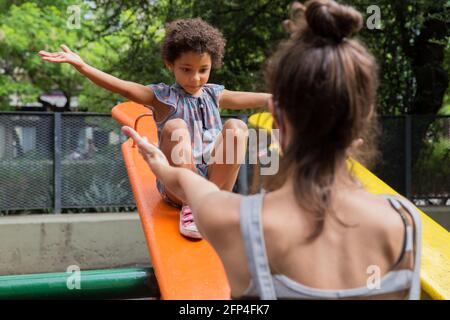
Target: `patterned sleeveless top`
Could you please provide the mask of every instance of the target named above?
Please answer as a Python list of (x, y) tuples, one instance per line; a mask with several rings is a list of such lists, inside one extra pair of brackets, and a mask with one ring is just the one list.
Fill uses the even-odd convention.
[[(191, 138), (193, 157), (196, 165), (206, 164), (212, 151), (215, 142), (222, 129), (222, 124), (219, 111), (219, 94), (224, 90), (224, 86), (213, 84), (205, 84), (202, 88), (200, 96), (193, 96), (186, 92), (180, 85), (176, 83), (170, 86), (160, 82), (160, 84), (153, 84), (149, 86), (153, 91), (157, 100), (170, 107), (170, 111), (166, 118), (156, 122), (158, 133), (158, 138), (160, 141), (160, 134), (166, 122), (172, 119), (181, 119), (186, 122)], [(147, 106), (152, 109), (152, 106)]]

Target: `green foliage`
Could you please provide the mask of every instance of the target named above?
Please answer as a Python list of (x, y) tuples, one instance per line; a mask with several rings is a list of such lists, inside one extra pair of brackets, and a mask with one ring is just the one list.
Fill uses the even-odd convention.
[(0, 199), (3, 199), (2, 208), (9, 207), (20, 204), (25, 204), (29, 208), (51, 208), (53, 205), (52, 200), (53, 188), (53, 166), (51, 161), (36, 161), (25, 158), (20, 160), (10, 161), (0, 161), (0, 179), (2, 182), (0, 185)]
[[(128, 178), (124, 178), (118, 184), (110, 181), (105, 181), (102, 179), (94, 178), (91, 184), (78, 193), (67, 193), (68, 203), (79, 204), (83, 204), (83, 206), (89, 206), (96, 207), (99, 212), (115, 211), (116, 212), (120, 210), (119, 207), (133, 202), (130, 198), (130, 195), (128, 183)], [(111, 205), (117, 205), (118, 207), (112, 208)]]
[[(450, 50), (450, 39), (448, 29), (450, 3), (445, 0), (430, 1), (426, 0), (404, 1), (379, 0), (375, 1), (369, 0), (353, 0), (345, 2), (358, 8), (367, 17), (366, 8), (371, 5), (378, 5), (381, 10), (381, 30), (364, 27), (360, 35), (370, 50), (376, 57), (380, 67), (380, 75), (379, 106), (381, 113), (391, 115), (409, 113), (428, 113), (435, 114), (439, 109), (443, 92), (439, 91), (427, 96), (426, 101), (420, 101), (420, 95), (423, 95), (422, 88), (429, 82), (430, 86), (435, 89), (443, 83), (448, 88), (448, 75), (447, 82), (443, 78), (450, 70), (448, 66), (448, 57)], [(441, 48), (433, 44), (440, 43), (447, 57), (447, 63), (443, 63), (439, 58)], [(434, 104), (438, 107), (431, 107), (425, 112), (416, 109), (418, 102), (422, 103), (420, 109), (426, 109), (433, 104), (433, 94), (438, 101)], [(423, 72), (434, 72), (430, 79), (423, 80)]]
[[(243, 0), (239, 1), (219, 0), (215, 1), (199, 0), (184, 1), (178, 0), (163, 0), (144, 5), (143, 1), (130, 2), (124, 1), (101, 1), (103, 5), (113, 12), (128, 10), (138, 12), (133, 29), (138, 29), (144, 32), (130, 35), (132, 39), (130, 48), (116, 69), (128, 79), (144, 83), (173, 81), (164, 68), (157, 49), (160, 38), (155, 36), (155, 29), (159, 36), (164, 23), (178, 18), (201, 17), (222, 31), (227, 41), (225, 59), (223, 68), (212, 73), (211, 82), (223, 83), (228, 89), (260, 91), (265, 90), (263, 74), (264, 63), (276, 47), (280, 40), (287, 37), (281, 27), (281, 21), (287, 17), (289, 1), (279, 0)], [(413, 111), (421, 113), (413, 107), (421, 101), (423, 81), (427, 84), (429, 76), (426, 72), (435, 70), (430, 79), (441, 78), (444, 71), (448, 72), (449, 39), (448, 34), (430, 29), (427, 24), (431, 21), (450, 22), (448, 2), (442, 0), (436, 1), (418, 0), (414, 1), (370, 0), (349, 0), (343, 2), (356, 7), (363, 13), (365, 21), (369, 16), (366, 9), (371, 5), (378, 5), (381, 10), (381, 29), (370, 30), (365, 24), (360, 36), (377, 58), (380, 65), (380, 74), (379, 109), (382, 114), (402, 114)], [(431, 55), (437, 54), (428, 51), (430, 43), (445, 46), (446, 62), (440, 63), (431, 57), (418, 57), (421, 52)], [(430, 97), (425, 91), (425, 97), (434, 107), (430, 107), (425, 113), (436, 113), (439, 108), (435, 107), (443, 97), (441, 91), (437, 90)], [(122, 25), (118, 14), (112, 14), (117, 19), (104, 20), (104, 24), (112, 26)], [(434, 36), (424, 40), (420, 38), (421, 34), (435, 32)], [(443, 82), (432, 84), (436, 87), (447, 83)], [(427, 63), (420, 64), (422, 59), (430, 59)], [(428, 106), (422, 105), (423, 110)], [(436, 52), (440, 49), (432, 48)]]
[[(126, 49), (127, 35), (119, 32), (112, 36), (107, 35), (97, 40), (96, 31), (96, 21), (95, 17), (84, 16), (80, 19), (81, 27), (73, 29), (68, 27), (68, 23), (71, 13), (68, 9), (70, 5), (79, 5), (82, 13), (86, 13), (90, 10), (87, 4), (72, 0), (65, 1), (44, 1), (26, 2), (10, 5), (7, 12), (0, 14), (0, 107), (8, 104), (7, 98), (11, 94), (15, 93), (20, 95), (22, 102), (35, 101), (40, 93), (54, 89), (62, 90), (68, 97), (80, 95), (80, 100), (87, 105), (89, 111), (105, 111), (106, 106), (110, 107), (114, 100), (110, 93), (97, 94), (98, 89), (85, 79), (72, 67), (66, 64), (55, 64), (43, 62), (37, 54), (38, 50), (60, 51), (59, 44), (65, 44), (77, 52), (88, 62), (108, 72), (110, 68), (114, 66), (119, 56)], [(85, 96), (93, 96), (92, 101)]]
[[(41, 92), (59, 88), (68, 95), (78, 96), (83, 110), (106, 112), (124, 98), (100, 89), (82, 77), (70, 66), (42, 62), (36, 54), (40, 49), (52, 51), (59, 50), (59, 44), (65, 43), (96, 68), (124, 79), (144, 84), (160, 82), (172, 83), (174, 79), (165, 68), (159, 52), (159, 46), (164, 36), (164, 23), (180, 18), (201, 17), (221, 30), (227, 41), (224, 66), (212, 74), (210, 81), (223, 84), (231, 90), (265, 91), (263, 72), (265, 62), (281, 39), (288, 37), (281, 27), (281, 21), (287, 19), (289, 0), (161, 0), (157, 1), (139, 0), (134, 1), (116, 0), (77, 1), (72, 0), (36, 1), (1, 0), (0, 5), (0, 101), (0, 108), (4, 109), (8, 103), (6, 99), (10, 93), (18, 93), (24, 101), (33, 101)], [(377, 58), (380, 68), (379, 108), (382, 114), (403, 114), (408, 112), (427, 113), (436, 113), (442, 104), (442, 97), (450, 92), (444, 78), (450, 72), (450, 44), (448, 28), (450, 6), (448, 1), (442, 0), (433, 1), (425, 0), (406, 1), (378, 0), (347, 0), (342, 2), (356, 7), (368, 18), (367, 8), (371, 5), (378, 5), (381, 10), (381, 29), (370, 30), (365, 24), (360, 36)], [(67, 9), (73, 4), (82, 6), (81, 29), (68, 29), (67, 24), (70, 13)], [(445, 55), (443, 59), (439, 58), (443, 47)], [(436, 27), (432, 23), (444, 22)]]
[(450, 116), (450, 106), (448, 103), (446, 106), (441, 109), (440, 114), (443, 115)]
[[(450, 137), (442, 137), (437, 140), (428, 141), (425, 145), (421, 153), (420, 159), (416, 163), (414, 167), (413, 174), (414, 179), (413, 183), (414, 189), (414, 193), (420, 195), (426, 195), (428, 194), (440, 196), (445, 195), (447, 197), (450, 189), (450, 166), (447, 164), (450, 163)], [(447, 126), (447, 130), (450, 130), (450, 126)], [(446, 133), (450, 135), (450, 131)]]

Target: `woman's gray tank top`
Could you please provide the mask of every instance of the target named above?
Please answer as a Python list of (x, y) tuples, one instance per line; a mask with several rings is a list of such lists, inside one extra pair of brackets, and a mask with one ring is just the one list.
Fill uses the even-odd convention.
[[(406, 227), (405, 241), (401, 257), (408, 252), (412, 252), (415, 247), (414, 265), (412, 269), (391, 270), (381, 278), (378, 286), (362, 287), (350, 289), (334, 290), (312, 288), (301, 284), (281, 274), (272, 275), (270, 270), (267, 257), (261, 220), (261, 214), (264, 192), (243, 198), (240, 208), (240, 217), (241, 231), (245, 244), (246, 254), (251, 275), (251, 283), (242, 297), (258, 297), (265, 300), (280, 299), (353, 299), (364, 298), (409, 290), (409, 299), (420, 299), (420, 268), (421, 246), (421, 222), (419, 213), (412, 204), (399, 197), (388, 195), (386, 197), (395, 210), (401, 214)], [(402, 206), (411, 216), (415, 226), (407, 225), (400, 210)]]

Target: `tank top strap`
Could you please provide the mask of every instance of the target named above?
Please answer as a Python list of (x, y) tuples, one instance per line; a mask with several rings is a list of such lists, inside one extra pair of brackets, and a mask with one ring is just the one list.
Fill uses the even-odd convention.
[(401, 210), (402, 208), (399, 198), (388, 196), (388, 200), (393, 208), (396, 210), (402, 219), (404, 223), (406, 231), (405, 236), (405, 245), (403, 249), (402, 256), (403, 256), (405, 252), (409, 252), (413, 250), (413, 244), (414, 238), (413, 231), (413, 227), (409, 221), (405, 216)]
[(268, 262), (265, 245), (262, 225), (261, 220), (262, 205), (264, 196), (264, 190), (261, 193), (245, 197), (242, 199), (240, 207), (240, 223), (241, 231), (245, 247), (249, 270), (251, 275), (251, 278), (255, 285), (262, 300), (274, 300), (277, 298), (273, 281)]
[(406, 234), (406, 243), (405, 250), (406, 252), (415, 250), (413, 272), (413, 276), (409, 294), (409, 300), (416, 300), (420, 299), (420, 270), (421, 248), (421, 241), (422, 231), (421, 220), (420, 215), (417, 209), (408, 201), (400, 197), (392, 196), (388, 196), (387, 198), (396, 211), (402, 214), (400, 210), (404, 208), (411, 217), (413, 221), (414, 225), (414, 231), (412, 225), (408, 223)]

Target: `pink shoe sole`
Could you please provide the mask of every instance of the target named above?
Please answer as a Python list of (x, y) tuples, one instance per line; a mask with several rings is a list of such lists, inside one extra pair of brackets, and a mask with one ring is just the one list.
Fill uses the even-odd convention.
[[(192, 217), (188, 217), (188, 216), (192, 214), (189, 207), (187, 206), (183, 206), (181, 212), (180, 211), (179, 227), (180, 233), (184, 236), (191, 238), (198, 239), (202, 239), (202, 237), (197, 228), (194, 221), (193, 221)], [(185, 223), (184, 218), (186, 221), (186, 216), (187, 220)], [(190, 224), (188, 221), (191, 221)]]

